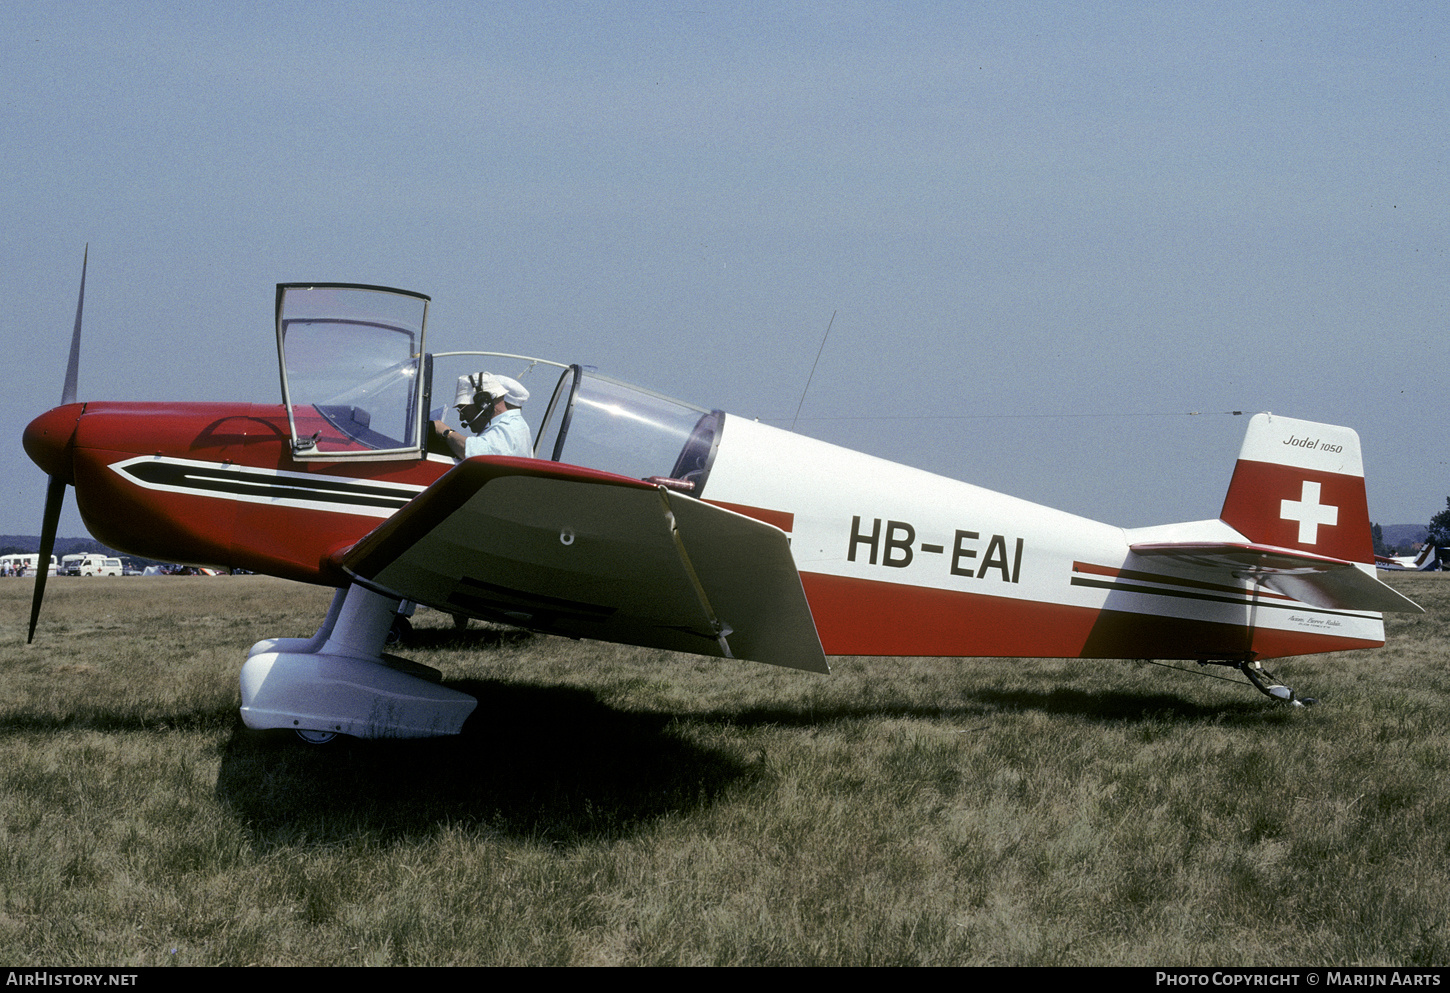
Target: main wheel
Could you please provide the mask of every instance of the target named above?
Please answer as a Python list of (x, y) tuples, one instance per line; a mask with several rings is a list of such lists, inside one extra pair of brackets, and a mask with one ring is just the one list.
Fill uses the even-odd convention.
[(314, 745), (325, 745), (335, 740), (339, 735), (335, 732), (298, 729), (294, 733), (304, 742)]
[(398, 615), (394, 619), (385, 641), (385, 645), (390, 648), (403, 645), (411, 636), (413, 629), (410, 621), (406, 616)]

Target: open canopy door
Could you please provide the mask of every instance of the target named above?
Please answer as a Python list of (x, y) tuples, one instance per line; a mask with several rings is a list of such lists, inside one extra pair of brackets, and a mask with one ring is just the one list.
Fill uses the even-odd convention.
[(424, 338), (429, 296), (393, 288), (331, 283), (296, 283), (277, 286), (276, 326), (283, 399), (290, 422), (293, 456), (299, 459), (389, 459), (421, 457), (425, 438), (422, 432), (425, 397)]

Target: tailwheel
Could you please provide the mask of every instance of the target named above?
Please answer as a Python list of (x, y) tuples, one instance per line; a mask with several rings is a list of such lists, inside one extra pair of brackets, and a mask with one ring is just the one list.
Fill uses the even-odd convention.
[(1237, 658), (1199, 659), (1199, 665), (1219, 665), (1230, 666), (1239, 670), (1255, 688), (1275, 702), (1286, 703), (1295, 707), (1313, 706), (1318, 702), (1316, 698), (1299, 696), (1293, 689), (1278, 682), (1276, 676), (1252, 658)]
[[(1237, 667), (1255, 687), (1271, 699), (1298, 707), (1314, 706), (1317, 702), (1315, 698), (1299, 697), (1294, 690), (1277, 682), (1277, 677), (1257, 663), (1252, 663), (1244, 659), (1238, 663)], [(1266, 685), (1262, 678), (1275, 681)]]

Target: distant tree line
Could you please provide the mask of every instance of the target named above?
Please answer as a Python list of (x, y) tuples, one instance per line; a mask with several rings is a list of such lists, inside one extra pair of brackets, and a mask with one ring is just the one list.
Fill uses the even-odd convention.
[(1414, 540), (1386, 541), (1381, 524), (1372, 523), (1371, 533), (1375, 553), (1381, 555), (1406, 555), (1414, 551), (1416, 546), (1426, 542), (1431, 543), (1440, 548), (1450, 548), (1450, 497), (1446, 499), (1446, 508), (1433, 516), (1425, 527), (1424, 537)]
[(1428, 534), (1426, 540), (1434, 542), (1438, 547), (1450, 546), (1450, 496), (1447, 496), (1446, 509), (1441, 511), (1432, 517), (1428, 526)]

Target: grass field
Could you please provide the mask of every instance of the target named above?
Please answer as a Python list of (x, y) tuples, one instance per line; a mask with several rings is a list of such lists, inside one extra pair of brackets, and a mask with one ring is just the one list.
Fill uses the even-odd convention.
[(1270, 668), (1321, 705), (1304, 711), (1274, 706), (1246, 685), (1136, 662), (838, 658), (831, 677), (477, 627), (459, 635), (445, 616), (419, 611), (415, 641), (403, 652), (482, 700), (462, 737), (422, 742), (347, 742), (319, 748), (240, 727), (237, 672), (252, 641), (314, 631), (331, 593), (262, 577), (52, 580), (35, 645), (23, 644), (31, 581), (0, 581), (0, 955), (8, 965), (417, 964), (786, 964), (1447, 965), (1450, 951), (1450, 576), (1405, 573), (1390, 580), (1430, 612), (1389, 617), (1386, 649), (1279, 661)]

